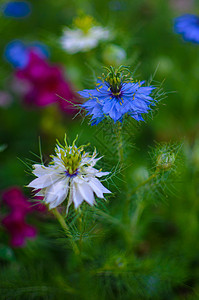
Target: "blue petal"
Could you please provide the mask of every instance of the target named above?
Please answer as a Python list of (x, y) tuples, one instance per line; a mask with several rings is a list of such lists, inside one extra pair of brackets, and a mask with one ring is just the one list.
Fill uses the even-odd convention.
[(86, 98), (95, 98), (93, 97), (99, 98), (103, 98), (111, 95), (111, 93), (108, 85), (104, 83), (103, 83), (100, 81), (99, 80), (96, 86), (96, 89), (86, 89), (82, 91), (77, 92), (83, 97)]
[(18, 40), (14, 40), (7, 45), (5, 49), (4, 55), (8, 62), (12, 64), (14, 67), (19, 68), (24, 68), (28, 64), (29, 58), (29, 52), (27, 47), (22, 42)]
[(144, 120), (140, 114), (130, 114), (132, 118), (133, 117), (136, 121), (144, 121)]
[(131, 82), (122, 84), (121, 93), (121, 97), (114, 97), (110, 90), (108, 83), (105, 83), (98, 79), (97, 89), (89, 90), (84, 90), (79, 92), (80, 95), (86, 98), (90, 98), (91, 99), (81, 105), (88, 111), (87, 115), (92, 115), (93, 124), (97, 124), (103, 120), (105, 116), (108, 116), (114, 120), (114, 122), (119, 121), (121, 122), (123, 117), (126, 113), (130, 114), (133, 118), (139, 121), (143, 120), (141, 113), (147, 113), (151, 109), (150, 106), (154, 100), (149, 94), (156, 88), (152, 86), (142, 87), (142, 85), (146, 82), (144, 81), (133, 83)]
[(122, 116), (122, 115), (121, 111), (118, 111), (116, 107), (116, 103), (115, 102), (108, 114), (114, 121), (115, 122), (119, 120)]
[(97, 125), (102, 121), (105, 119), (103, 118), (97, 118), (92, 120), (91, 118), (92, 123), (91, 121), (91, 124), (92, 126)]
[(29, 2), (23, 1), (11, 1), (3, 5), (3, 14), (8, 17), (19, 18), (25, 17), (29, 15), (31, 11), (31, 6)]
[(5, 57), (7, 61), (13, 65), (13, 67), (22, 69), (26, 67), (29, 61), (29, 57), (30, 51), (32, 51), (41, 57), (48, 57), (49, 53), (48, 49), (45, 45), (38, 42), (35, 42), (28, 45), (25, 45), (22, 41), (18, 40), (14, 40), (8, 44), (5, 49), (4, 54)]
[(87, 101), (81, 105), (80, 104), (81, 107), (89, 109), (95, 107), (93, 106), (97, 105), (97, 103), (96, 99), (91, 99)]
[(174, 31), (177, 33), (182, 34), (182, 36), (185, 41), (191, 41), (189, 42), (199, 43), (199, 17), (195, 15), (187, 14), (186, 14), (175, 19), (174, 27)]
[(110, 110), (111, 110), (113, 106), (115, 101), (112, 99), (107, 100), (105, 103), (104, 101), (103, 109), (102, 107), (104, 114), (108, 114)]
[(146, 86), (144, 87), (140, 87), (138, 91), (141, 93), (148, 95), (156, 88), (152, 86)]
[(121, 100), (122, 106), (120, 103), (120, 109), (122, 114), (124, 114), (128, 112), (130, 109), (131, 111), (131, 109), (133, 98), (132, 96), (130, 97), (123, 96)]
[(132, 83), (124, 83), (122, 86), (121, 91), (126, 94), (135, 93), (142, 85), (143, 83), (144, 85), (145, 81), (140, 81), (142, 82)]
[(102, 98), (107, 97), (107, 92), (105, 93), (103, 93), (100, 91), (95, 90), (97, 89), (87, 90), (88, 89), (81, 91), (77, 92), (80, 93), (78, 94), (85, 98)]
[(82, 91), (78, 91), (78, 94), (83, 97), (86, 98), (99, 97), (99, 95), (100, 95), (98, 91), (94, 89), (90, 89), (90, 90), (88, 89), (86, 89)]

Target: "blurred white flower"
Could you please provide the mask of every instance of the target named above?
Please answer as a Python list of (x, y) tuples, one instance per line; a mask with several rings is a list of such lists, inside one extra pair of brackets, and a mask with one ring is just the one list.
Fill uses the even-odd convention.
[(100, 41), (104, 41), (110, 38), (110, 34), (109, 30), (100, 26), (96, 25), (92, 17), (90, 16), (82, 16), (84, 17), (79, 17), (74, 20), (74, 27), (73, 29), (67, 28), (64, 30), (63, 35), (61, 38), (61, 44), (64, 49), (69, 53), (72, 54), (79, 52), (85, 52), (96, 47), (99, 43)]
[(104, 187), (97, 177), (99, 178), (109, 174), (109, 172), (103, 172), (94, 168), (94, 166), (100, 158), (96, 158), (97, 154), (96, 151), (91, 155), (85, 152), (83, 146), (77, 147), (74, 140), (72, 146), (68, 146), (65, 138), (65, 146), (60, 145), (60, 143), (56, 146), (55, 151), (56, 155), (51, 156), (52, 160), (47, 167), (42, 164), (37, 164), (33, 165), (34, 169), (33, 174), (38, 177), (27, 186), (35, 189), (34, 190), (41, 189), (35, 196), (43, 196), (45, 204), (49, 204), (49, 209), (55, 208), (63, 202), (69, 194), (67, 210), (73, 201), (75, 208), (78, 208), (84, 200), (91, 205), (95, 204), (94, 192), (99, 198), (104, 198), (104, 193), (111, 193), (108, 189)]

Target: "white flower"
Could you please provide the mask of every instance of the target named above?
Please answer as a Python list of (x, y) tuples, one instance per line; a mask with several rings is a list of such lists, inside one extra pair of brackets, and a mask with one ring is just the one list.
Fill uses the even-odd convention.
[(67, 209), (67, 211), (72, 202), (73, 202), (76, 209), (84, 200), (91, 205), (95, 204), (94, 192), (99, 198), (104, 198), (104, 193), (111, 193), (108, 189), (104, 187), (98, 178), (109, 174), (109, 172), (103, 172), (94, 168), (94, 166), (100, 158), (96, 158), (97, 154), (96, 151), (91, 155), (85, 152), (83, 146), (77, 148), (74, 140), (72, 146), (68, 146), (65, 139), (65, 147), (58, 143), (55, 149), (56, 156), (51, 155), (52, 161), (47, 167), (42, 164), (36, 164), (32, 166), (34, 167), (33, 174), (38, 177), (32, 181), (28, 186), (36, 190), (40, 189), (36, 196), (44, 196), (44, 202), (49, 205), (49, 209), (55, 208), (63, 202), (69, 194)]
[(75, 19), (74, 24), (75, 24), (75, 28), (74, 29), (66, 28), (61, 39), (61, 42), (62, 46), (68, 53), (73, 54), (79, 52), (85, 52), (96, 47), (99, 43), (101, 41), (103, 41), (109, 39), (110, 35), (109, 30), (106, 29), (100, 26), (98, 26), (94, 25), (94, 22), (92, 17), (88, 16), (83, 16), (85, 17), (79, 17)]

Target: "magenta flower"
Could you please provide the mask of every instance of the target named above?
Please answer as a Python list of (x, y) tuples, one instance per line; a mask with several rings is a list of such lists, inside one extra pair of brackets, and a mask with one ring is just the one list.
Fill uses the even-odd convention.
[(12, 187), (4, 192), (2, 196), (3, 201), (9, 206), (12, 211), (18, 209), (19, 209), (25, 213), (23, 214), (27, 213), (26, 214), (31, 212), (34, 210), (45, 212), (46, 210), (46, 206), (40, 202), (44, 199), (41, 197), (34, 197), (34, 200), (36, 200), (32, 202), (28, 202), (28, 200), (19, 187)]
[[(30, 105), (42, 107), (54, 103), (58, 103), (61, 109), (62, 110), (68, 113), (74, 112), (74, 110), (69, 102), (73, 102), (79, 99), (77, 94), (73, 90), (70, 83), (65, 80), (62, 68), (56, 65), (50, 65), (48, 61), (43, 57), (39, 56), (36, 52), (30, 51), (28, 64), (22, 69), (18, 69), (15, 74), (17, 79), (22, 81), (28, 85), (28, 91), (24, 95), (25, 102)], [(61, 99), (57, 95), (61, 96), (63, 98), (67, 101)]]
[(31, 207), (31, 203), (27, 201), (27, 199), (23, 193), (20, 188), (16, 187), (12, 187), (4, 192), (2, 196), (3, 201), (9, 206), (12, 211), (19, 210), (25, 214), (32, 211), (34, 209)]
[(14, 247), (23, 247), (25, 244), (27, 238), (35, 238), (37, 233), (36, 229), (32, 226), (26, 223), (26, 215), (31, 212), (35, 209), (37, 208), (38, 204), (34, 206), (34, 203), (33, 205), (29, 202), (27, 200), (20, 188), (16, 187), (12, 187), (3, 193), (2, 198), (3, 200), (9, 207), (11, 211), (2, 221), (3, 226), (6, 228), (9, 233), (11, 237), (11, 245)]
[(17, 209), (13, 211), (2, 220), (2, 223), (9, 233), (11, 237), (11, 245), (14, 247), (23, 247), (25, 244), (27, 238), (35, 238), (37, 234), (37, 233), (36, 229), (25, 222), (25, 216), (23, 211), (20, 211), (20, 209)]

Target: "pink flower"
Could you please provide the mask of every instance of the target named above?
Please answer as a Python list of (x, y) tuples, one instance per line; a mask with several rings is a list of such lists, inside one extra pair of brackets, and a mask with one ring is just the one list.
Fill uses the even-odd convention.
[(33, 211), (34, 210), (44, 212), (46, 211), (46, 207), (45, 205), (41, 203), (42, 197), (34, 197), (34, 200), (36, 200), (32, 202), (28, 202), (28, 200), (19, 187), (12, 187), (7, 190), (2, 194), (2, 198), (4, 202), (5, 203), (13, 210), (19, 209), (25, 213), (28, 213)]
[(54, 103), (58, 103), (61, 109), (69, 113), (74, 112), (70, 103), (62, 99), (57, 96), (58, 95), (71, 102), (79, 99), (76, 93), (72, 89), (70, 84), (66, 81), (64, 77), (62, 67), (55, 65), (50, 65), (45, 58), (40, 56), (34, 52), (30, 50), (28, 64), (22, 69), (18, 69), (15, 74), (17, 79), (21, 80), (29, 86), (28, 90), (24, 96), (26, 104), (42, 107)]
[(32, 226), (26, 223), (26, 218), (27, 214), (31, 212), (35, 209), (41, 212), (45, 212), (44, 211), (45, 206), (41, 202), (37, 201), (33, 203), (28, 202), (28, 200), (23, 193), (20, 188), (16, 187), (12, 187), (3, 193), (2, 198), (5, 204), (10, 207), (11, 212), (2, 220), (2, 223), (9, 233), (11, 237), (11, 245), (14, 247), (23, 247), (25, 244), (27, 238), (35, 238), (37, 233), (36, 229)]
[(12, 187), (4, 192), (2, 196), (3, 201), (10, 207), (12, 211), (16, 210), (17, 209), (24, 213), (25, 214), (32, 211), (34, 209), (31, 207), (31, 203), (27, 201), (27, 199), (24, 195), (20, 188), (16, 187)]
[(2, 220), (2, 223), (4, 226), (8, 231), (11, 237), (11, 245), (14, 247), (23, 247), (27, 238), (35, 238), (37, 234), (37, 232), (35, 228), (29, 225), (25, 222), (25, 216), (23, 211), (20, 211), (20, 209), (17, 209), (13, 211)]

